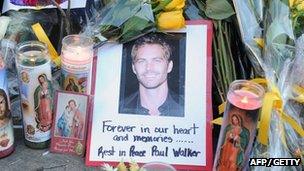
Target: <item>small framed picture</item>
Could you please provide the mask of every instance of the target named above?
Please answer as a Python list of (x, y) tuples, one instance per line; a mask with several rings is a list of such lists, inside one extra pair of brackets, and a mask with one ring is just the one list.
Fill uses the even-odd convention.
[(86, 138), (86, 131), (89, 109), (89, 95), (83, 94), (68, 92), (57, 91), (55, 99), (55, 114), (52, 127), (52, 133), (51, 146), (50, 151), (53, 152), (71, 154), (82, 156), (84, 155)]

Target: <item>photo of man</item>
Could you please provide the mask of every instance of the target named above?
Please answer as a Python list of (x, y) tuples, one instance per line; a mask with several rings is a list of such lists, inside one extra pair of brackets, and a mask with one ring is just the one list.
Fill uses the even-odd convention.
[[(175, 55), (175, 59), (172, 59), (173, 50), (169, 43), (165, 39), (166, 37), (162, 35), (153, 33), (155, 34), (149, 34), (141, 37), (136, 40), (133, 45), (127, 47), (131, 49), (127, 58), (132, 60), (131, 63), (132, 73), (128, 74), (135, 76), (137, 81), (136, 84), (137, 90), (127, 95), (125, 89), (121, 88), (119, 113), (146, 115), (155, 116), (167, 116), (184, 117), (184, 100), (183, 96), (170, 89), (168, 78), (175, 67), (177, 68), (180, 66), (175, 66), (174, 60), (178, 61), (181, 54)], [(178, 81), (181, 84), (177, 87), (178, 91), (182, 88), (184, 83), (178, 79), (182, 72), (174, 75)], [(122, 82), (121, 87), (131, 85), (126, 81)], [(122, 72), (126, 72), (128, 69), (122, 69)], [(183, 41), (183, 39), (175, 41), (178, 42)], [(180, 51), (184, 53), (184, 50)], [(129, 52), (125, 50), (124, 52)]]

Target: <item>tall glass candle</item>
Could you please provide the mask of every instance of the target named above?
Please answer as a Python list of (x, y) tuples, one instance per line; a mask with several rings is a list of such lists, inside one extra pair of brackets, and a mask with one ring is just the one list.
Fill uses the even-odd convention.
[(231, 83), (227, 97), (227, 102), (224, 114), (223, 122), (222, 124), (215, 157), (213, 169), (220, 171), (232, 171), (243, 170), (249, 158), (249, 153), (251, 152), (253, 141), (255, 136), (259, 113), (259, 111), (262, 105), (262, 101), (264, 93), (263, 87), (255, 83), (245, 80), (238, 80)]
[(25, 144), (30, 147), (39, 149), (48, 147), (50, 143), (51, 129), (53, 113), (53, 89), (51, 81), (52, 80), (50, 59), (48, 53), (47, 47), (44, 43), (36, 41), (29, 41), (17, 45), (17, 51), (16, 62), (18, 70), (19, 84), (21, 99), (21, 105), (23, 117), (23, 123), (25, 139)]
[(11, 112), (9, 97), (7, 86), (7, 78), (5, 64), (1, 51), (0, 52), (0, 158), (6, 157), (7, 156), (11, 154), (14, 150), (14, 141), (13, 124), (10, 110)]
[(90, 84), (91, 74), (93, 55), (93, 41), (91, 38), (79, 35), (69, 35), (64, 38), (62, 42), (61, 64), (62, 78), (62, 89), (68, 91), (76, 92), (85, 93), (89, 94), (90, 90)]

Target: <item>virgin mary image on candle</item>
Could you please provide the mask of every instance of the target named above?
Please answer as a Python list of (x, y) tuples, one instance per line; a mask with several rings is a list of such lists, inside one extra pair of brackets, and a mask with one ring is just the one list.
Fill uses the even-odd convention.
[(53, 90), (51, 85), (52, 85), (50, 80), (48, 80), (46, 74), (42, 74), (37, 77), (39, 83), (38, 87), (35, 89), (34, 96), (34, 101), (36, 116), (37, 128), (42, 131), (45, 132), (49, 130), (50, 130), (52, 122), (52, 100)]
[(244, 159), (244, 157), (245, 151), (249, 142), (250, 136), (249, 130), (243, 126), (242, 119), (239, 115), (235, 114), (232, 114), (230, 118), (230, 122), (226, 127), (224, 132), (225, 138), (223, 143), (221, 147), (221, 150), (220, 157), (218, 165), (217, 170), (222, 171), (234, 171), (241, 170)]
[(0, 134), (0, 147), (7, 147), (7, 144), (8, 146), (10, 140), (7, 134), (8, 131), (11, 131), (6, 129), (10, 129), (8, 124), (9, 122), (10, 116), (10, 112), (8, 106), (7, 96), (4, 90), (2, 89), (0, 89), (0, 132), (2, 132), (2, 134)]
[(67, 78), (68, 82), (68, 83), (65, 89), (66, 91), (79, 92), (80, 92), (79, 89), (78, 85), (76, 83), (74, 78), (70, 77)]

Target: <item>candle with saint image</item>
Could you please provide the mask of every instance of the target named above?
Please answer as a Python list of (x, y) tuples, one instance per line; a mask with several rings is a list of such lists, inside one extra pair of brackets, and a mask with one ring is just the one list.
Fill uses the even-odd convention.
[(252, 148), (253, 142), (255, 136), (259, 113), (261, 107), (264, 94), (264, 88), (261, 86), (253, 82), (244, 80), (238, 80), (231, 83), (227, 97), (227, 102), (224, 114), (224, 116), (218, 141), (217, 149), (215, 157), (213, 169), (220, 171), (225, 171), (227, 170), (232, 171), (243, 170), (248, 162), (249, 158), (249, 154)]
[(0, 158), (6, 157), (7, 156), (11, 154), (14, 150), (14, 137), (13, 124), (11, 114), (11, 108), (8, 91), (8, 82), (4, 57), (0, 50)]
[(25, 139), (25, 143), (28, 147), (40, 149), (49, 147), (51, 135), (51, 130), (53, 111), (53, 89), (51, 80), (52, 80), (50, 59), (47, 48), (45, 44), (41, 42), (37, 41), (28, 41), (23, 43), (18, 44), (17, 49), (16, 64), (17, 64), (19, 83), (19, 88), (21, 99), (21, 106), (23, 117), (23, 124)]
[(69, 35), (64, 38), (62, 42), (63, 46), (62, 45), (61, 61), (62, 65), (61, 72), (62, 70), (61, 78), (62, 90), (70, 91), (84, 93), (90, 94), (90, 84), (91, 74), (93, 55), (93, 42), (91, 38), (83, 36), (77, 35)]

